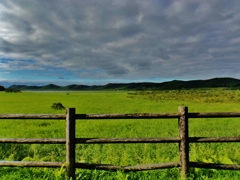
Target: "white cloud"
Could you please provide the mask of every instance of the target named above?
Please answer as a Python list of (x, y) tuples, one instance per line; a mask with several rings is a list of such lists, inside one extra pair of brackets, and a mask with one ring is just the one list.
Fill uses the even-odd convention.
[[(117, 1), (107, 0), (90, 1), (42, 0), (23, 0), (19, 1), (11, 0), (1, 0), (0, 5), (0, 57), (12, 60), (0, 62), (0, 69), (7, 70), (23, 69), (28, 70), (33, 69), (43, 70), (47, 67), (58, 68), (64, 68), (84, 77), (100, 79), (125, 79), (174, 78), (201, 78), (201, 76), (220, 76), (217, 70), (224, 64), (225, 68), (225, 75), (231, 76), (238, 65), (237, 61), (239, 56), (240, 2), (236, 0), (229, 1), (221, 0), (214, 0), (210, 1), (204, 0), (161, 1), (130, 0)], [(217, 69), (208, 68), (214, 65)], [(230, 63), (225, 65), (226, 60)]]

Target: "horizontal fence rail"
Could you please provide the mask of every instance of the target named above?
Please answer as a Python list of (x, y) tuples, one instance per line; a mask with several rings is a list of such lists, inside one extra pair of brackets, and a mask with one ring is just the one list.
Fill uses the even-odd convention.
[[(181, 139), (178, 137), (174, 137), (176, 138), (75, 138), (75, 143), (78, 144), (105, 144), (110, 143), (108, 144), (115, 143), (175, 143), (180, 142)], [(6, 143), (27, 144), (64, 144), (66, 143), (66, 139), (62, 138), (0, 138), (0, 143)], [(215, 143), (224, 142), (240, 142), (240, 137), (190, 137), (188, 138), (190, 143), (212, 143), (217, 142)]]
[(32, 162), (16, 161), (0, 161), (0, 166), (13, 167), (42, 167), (57, 168), (61, 167), (65, 164), (62, 162)]
[(0, 114), (0, 119), (31, 119), (35, 120), (42, 119), (60, 120), (60, 119), (64, 120), (66, 119), (66, 115), (62, 114)]
[(64, 144), (66, 143), (66, 139), (62, 138), (0, 138), (0, 143), (8, 143), (25, 144)]
[(110, 143), (172, 143), (180, 142), (181, 139), (177, 137), (175, 138), (76, 138), (75, 141), (76, 143), (81, 144), (93, 144)]
[(190, 118), (224, 118), (228, 117), (226, 118), (235, 117), (240, 117), (240, 112), (212, 112), (208, 113), (189, 113), (188, 116)]
[[(180, 168), (182, 178), (186, 179), (189, 173), (189, 167), (204, 168), (219, 169), (236, 170), (240, 170), (240, 164), (219, 164), (196, 162), (191, 162), (189, 159), (189, 143), (217, 143), (240, 142), (240, 136), (234, 137), (189, 137), (188, 132), (188, 118), (229, 118), (233, 117), (240, 118), (240, 112), (222, 112), (200, 113), (189, 113), (187, 107), (181, 107), (178, 108), (178, 113), (170, 113), (154, 114), (146, 113), (124, 114), (75, 114), (75, 108), (68, 108), (66, 114), (0, 114), (0, 120), (23, 120), (27, 119), (32, 120), (66, 120), (66, 138), (0, 138), (0, 143), (32, 144), (66, 144), (66, 162), (35, 162), (13, 161), (0, 161), (0, 166), (13, 167), (49, 167), (53, 168), (66, 167), (66, 179), (72, 178), (73, 180), (76, 179), (75, 174), (75, 169), (78, 168), (85, 169), (108, 170), (115, 171), (119, 170), (128, 172), (129, 171), (138, 171), (171, 168)], [(113, 144), (116, 143), (179, 143), (179, 162), (172, 162), (156, 164), (147, 164), (132, 166), (120, 166), (108, 164), (93, 164), (76, 162), (75, 157), (76, 154), (75, 149), (76, 144)], [(166, 119), (172, 120), (173, 119), (178, 119), (179, 125), (179, 137), (149, 138), (76, 138), (76, 120), (125, 120), (137, 120), (135, 119), (143, 120)]]
[(134, 166), (120, 166), (105, 164), (94, 164), (80, 163), (76, 163), (76, 168), (87, 169), (107, 170), (115, 171), (119, 170), (126, 171), (135, 171), (152, 170), (160, 169), (171, 168), (180, 167), (180, 166), (179, 162), (167, 162), (169, 163), (153, 164), (138, 165)]
[[(155, 119), (175, 118), (179, 118), (181, 115), (178, 113), (163, 113), (159, 114), (141, 113), (137, 113), (135, 114), (75, 114), (75, 119), (78, 120), (83, 120), (98, 119), (102, 120), (103, 119), (146, 119), (152, 119), (157, 118)], [(30, 119), (37, 120), (42, 119), (61, 120), (65, 120), (67, 115), (63, 114), (0, 114), (0, 119)], [(210, 112), (208, 113), (188, 113), (188, 117), (191, 118), (221, 118), (240, 117), (240, 112)]]
[(165, 118), (176, 118), (180, 117), (180, 115), (175, 113), (169, 113), (159, 114), (141, 113), (137, 113), (135, 114), (76, 114), (75, 118), (78, 119), (144, 119)]

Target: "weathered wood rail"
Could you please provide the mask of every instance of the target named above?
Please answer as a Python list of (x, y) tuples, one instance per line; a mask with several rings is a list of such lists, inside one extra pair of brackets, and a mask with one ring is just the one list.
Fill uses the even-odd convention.
[[(33, 120), (42, 119), (46, 120), (50, 119), (61, 120), (66, 120), (66, 138), (0, 138), (0, 143), (9, 143), (32, 144), (36, 143), (39, 144), (66, 144), (66, 162), (33, 162), (11, 161), (0, 161), (0, 166), (15, 167), (45, 167), (58, 168), (64, 166), (66, 169), (66, 179), (72, 178), (76, 180), (75, 173), (76, 168), (88, 169), (107, 170), (115, 171), (119, 170), (128, 171), (133, 171), (154, 170), (158, 169), (179, 167), (181, 171), (181, 175), (183, 179), (187, 179), (190, 167), (219, 169), (234, 170), (240, 170), (240, 164), (219, 164), (196, 162), (191, 162), (189, 159), (189, 143), (206, 143), (240, 142), (240, 136), (234, 137), (189, 137), (188, 132), (188, 118), (221, 118), (240, 117), (240, 112), (193, 113), (188, 113), (188, 107), (181, 107), (178, 108), (178, 113), (151, 114), (147, 113), (133, 114), (75, 114), (75, 108), (68, 108), (66, 114), (0, 114), (0, 119), (7, 119), (12, 120), (16, 119), (21, 120), (29, 119)], [(172, 162), (156, 164), (150, 164), (131, 166), (120, 166), (108, 164), (98, 164), (80, 163), (75, 161), (75, 154), (76, 156), (75, 148), (76, 144), (104, 144), (107, 143), (179, 143), (179, 162)], [(100, 120), (107, 119), (111, 120), (126, 119), (130, 120), (135, 119), (151, 120), (152, 119), (175, 119), (178, 118), (179, 130), (179, 137), (159, 138), (76, 138), (75, 134), (76, 130), (76, 120)]]

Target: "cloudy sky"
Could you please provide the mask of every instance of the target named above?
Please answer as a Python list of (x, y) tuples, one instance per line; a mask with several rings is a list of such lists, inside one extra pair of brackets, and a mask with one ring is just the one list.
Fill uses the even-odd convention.
[(240, 0), (234, 0), (113, 0), (11, 0), (0, 0), (0, 84), (29, 84), (36, 85), (52, 83), (60, 85), (75, 84), (103, 84), (117, 82), (160, 82), (174, 80), (208, 79), (216, 77), (229, 77), (240, 78)]

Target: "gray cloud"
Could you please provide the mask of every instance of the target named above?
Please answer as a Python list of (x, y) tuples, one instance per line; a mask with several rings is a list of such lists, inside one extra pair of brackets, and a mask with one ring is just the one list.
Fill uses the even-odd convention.
[(225, 0), (201, 0), (191, 1), (187, 0), (177, 1), (163, 1), (125, 0), (121, 1), (115, 0), (90, 0), (86, 1), (70, 0), (39, 0), (35, 1), (27, 0), (16, 1), (12, 0), (2, 0), (0, 4), (0, 58), (11, 58), (9, 62), (0, 62), (0, 69), (42, 69), (46, 67), (61, 68), (72, 71), (78, 76), (96, 79), (118, 79), (129, 80), (159, 78), (185, 79), (208, 78), (219, 76), (230, 76), (240, 78), (238, 71), (239, 62), (240, 34), (240, 2), (236, 0), (229, 1)]

